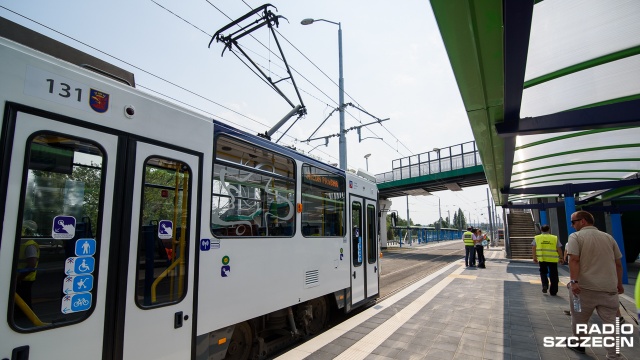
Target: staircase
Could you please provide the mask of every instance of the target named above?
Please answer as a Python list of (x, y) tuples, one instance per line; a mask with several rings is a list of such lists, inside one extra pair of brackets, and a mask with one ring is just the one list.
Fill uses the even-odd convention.
[(514, 211), (514, 208), (507, 216), (509, 241), (512, 259), (532, 259), (532, 243), (536, 234), (533, 218), (529, 212)]

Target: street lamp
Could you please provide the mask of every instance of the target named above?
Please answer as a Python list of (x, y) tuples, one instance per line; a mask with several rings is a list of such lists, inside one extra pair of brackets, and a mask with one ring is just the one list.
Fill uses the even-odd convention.
[(369, 170), (368, 167), (368, 159), (371, 155), (370, 153), (365, 155), (364, 156), (364, 157), (366, 161), (366, 168), (367, 172)]
[(339, 65), (339, 110), (340, 120), (339, 143), (339, 157), (340, 169), (345, 170), (347, 169), (347, 153), (345, 133), (344, 130), (345, 126), (344, 111), (344, 85), (343, 70), (342, 47), (342, 37), (341, 22), (335, 22), (323, 19), (316, 19), (308, 18), (301, 21), (301, 25), (309, 25), (319, 21), (327, 22), (338, 26)]

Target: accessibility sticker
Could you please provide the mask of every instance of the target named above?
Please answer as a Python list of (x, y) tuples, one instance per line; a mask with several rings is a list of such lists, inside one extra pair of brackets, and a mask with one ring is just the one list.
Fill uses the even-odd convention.
[(91, 307), (92, 301), (92, 293), (81, 293), (79, 294), (73, 294), (65, 295), (62, 300), (61, 311), (64, 314), (86, 311)]
[(53, 221), (52, 230), (52, 235), (53, 239), (66, 240), (72, 239), (75, 235), (76, 219), (72, 216), (59, 215), (54, 217)]

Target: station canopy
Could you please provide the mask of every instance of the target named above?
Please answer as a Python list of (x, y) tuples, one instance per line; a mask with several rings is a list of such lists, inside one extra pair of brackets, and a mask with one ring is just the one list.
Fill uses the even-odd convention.
[(430, 0), (480, 153), (488, 183), (496, 203), (501, 205), (538, 197), (553, 197), (562, 194), (579, 194), (579, 200), (593, 203), (639, 192), (640, 183), (640, 0), (459, 0)]

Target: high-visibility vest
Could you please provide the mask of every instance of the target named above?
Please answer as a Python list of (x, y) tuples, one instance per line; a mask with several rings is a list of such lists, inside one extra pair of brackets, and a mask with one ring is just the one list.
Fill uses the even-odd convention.
[(636, 294), (635, 292), (636, 298), (636, 308), (638, 311), (638, 320), (640, 320), (640, 281), (636, 281)]
[(558, 262), (557, 236), (549, 234), (543, 234), (535, 236), (536, 248), (536, 253), (538, 261), (543, 262)]
[[(35, 246), (37, 250), (37, 259), (35, 267), (37, 268), (40, 255), (40, 251), (39, 246), (34, 240), (29, 240), (20, 245), (20, 249), (18, 266), (18, 270), (25, 269), (27, 265), (25, 253), (28, 246)], [(28, 273), (22, 280), (25, 281), (36, 281), (36, 272), (35, 270)]]
[(463, 233), (463, 241), (466, 247), (467, 246), (474, 246), (473, 235), (473, 233), (469, 231), (467, 231)]

